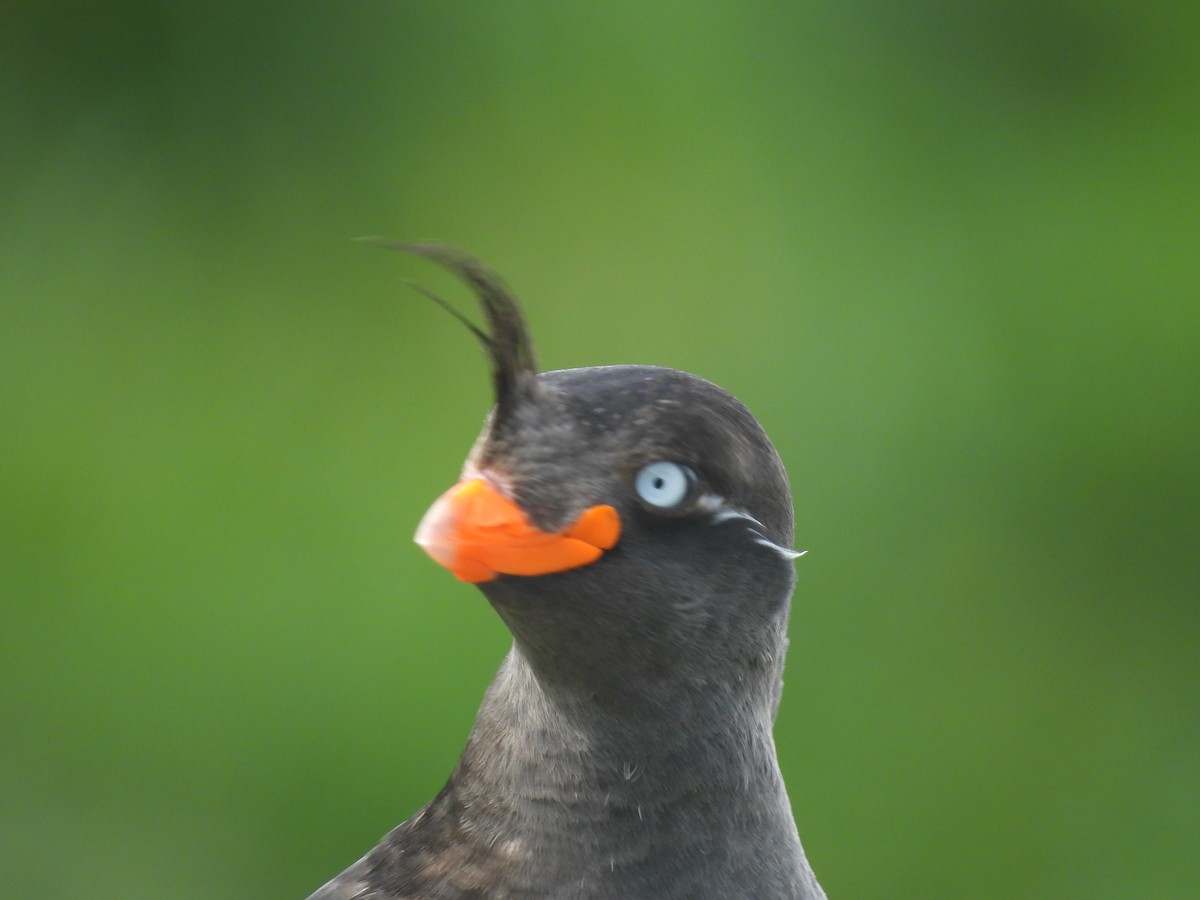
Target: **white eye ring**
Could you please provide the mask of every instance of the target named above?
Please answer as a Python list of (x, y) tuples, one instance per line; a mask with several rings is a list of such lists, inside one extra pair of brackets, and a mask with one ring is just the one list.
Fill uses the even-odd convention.
[(635, 489), (642, 500), (654, 507), (667, 509), (676, 507), (686, 499), (692, 485), (693, 477), (689, 469), (681, 464), (669, 461), (658, 461), (646, 465), (638, 473), (635, 480)]

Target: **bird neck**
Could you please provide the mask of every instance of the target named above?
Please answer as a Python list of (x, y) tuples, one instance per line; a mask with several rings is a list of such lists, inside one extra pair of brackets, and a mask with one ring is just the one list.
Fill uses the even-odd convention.
[(464, 807), (489, 820), (472, 823), (482, 832), (537, 831), (548, 836), (579, 833), (615, 819), (649, 827), (670, 841), (705, 845), (723, 840), (720, 830), (737, 827), (743, 839), (756, 832), (764, 839), (794, 840), (795, 830), (771, 735), (772, 711), (759, 702), (739, 702), (698, 691), (669, 715), (665, 709), (612, 710), (597, 702), (592, 694), (544, 681), (515, 646), (489, 689), (465, 751), (448, 787)]
[(515, 646), (490, 687), (459, 765), (441, 793), (419, 814), (397, 830), (408, 859), (443, 858), (448, 834), (453, 835), (455, 885), (489, 888), (489, 895), (677, 900), (705, 896), (800, 900), (824, 898), (805, 859), (777, 763), (770, 732), (771, 714), (758, 702), (718, 710), (697, 705), (686, 715), (646, 720), (646, 708), (625, 716), (597, 704), (584, 692), (546, 682)]

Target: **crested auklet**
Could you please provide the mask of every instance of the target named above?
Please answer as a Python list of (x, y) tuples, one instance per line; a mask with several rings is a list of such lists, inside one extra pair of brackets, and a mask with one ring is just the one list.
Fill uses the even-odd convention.
[(467, 282), (483, 304), (487, 332), (462, 319), (486, 348), (492, 368), (496, 402), (455, 486), (435, 502), (418, 527), (416, 542), (460, 579), (477, 584), (512, 633), (513, 644), (487, 692), (460, 760), (441, 793), (308, 900), (465, 900), (469, 898), (609, 898), (619, 900), (824, 898), (800, 843), (771, 734), (779, 704), (793, 576), (793, 509), (785, 469), (759, 422), (737, 399), (712, 383), (682, 371), (639, 364), (538, 372), (530, 336), (518, 303), (500, 279), (480, 262), (447, 245), (378, 242), (431, 259)]

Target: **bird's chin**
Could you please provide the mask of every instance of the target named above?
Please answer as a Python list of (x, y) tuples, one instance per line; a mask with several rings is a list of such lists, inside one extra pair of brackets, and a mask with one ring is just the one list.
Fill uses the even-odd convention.
[(493, 580), (476, 585), (519, 644), (524, 643), (577, 649), (604, 638), (618, 617), (611, 607), (611, 596), (603, 588), (603, 571), (607, 568), (602, 560), (589, 566), (563, 572), (536, 576), (499, 575)]
[(498, 609), (508, 609), (526, 612), (546, 611), (567, 606), (579, 609), (578, 595), (590, 579), (586, 577), (588, 569), (592, 569), (599, 565), (599, 561), (586, 567), (555, 573), (532, 576), (500, 574), (493, 579), (476, 585), (492, 605)]

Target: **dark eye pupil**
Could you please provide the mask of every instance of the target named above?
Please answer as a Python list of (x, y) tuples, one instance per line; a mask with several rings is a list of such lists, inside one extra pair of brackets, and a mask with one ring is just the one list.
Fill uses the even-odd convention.
[(654, 479), (653, 486), (657, 489), (662, 489), (665, 485), (665, 481), (662, 477), (658, 477)]

